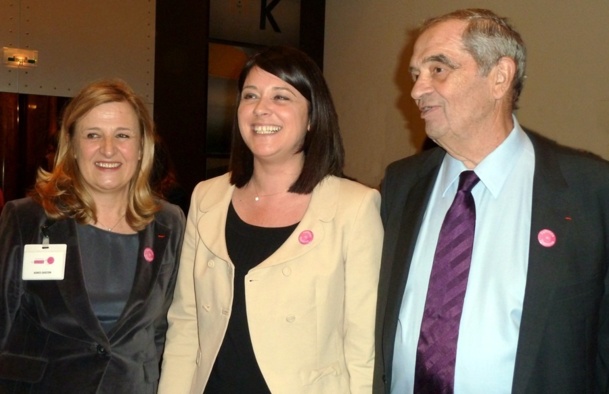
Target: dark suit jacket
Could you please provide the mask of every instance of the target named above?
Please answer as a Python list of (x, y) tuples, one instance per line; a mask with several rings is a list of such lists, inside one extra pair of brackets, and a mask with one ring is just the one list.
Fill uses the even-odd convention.
[[(114, 328), (106, 334), (92, 310), (86, 291), (81, 263), (81, 255), (87, 252), (79, 249), (75, 221), (71, 219), (56, 221), (49, 220), (40, 206), (27, 198), (6, 203), (0, 221), (0, 393), (152, 393), (156, 392), (159, 375), (159, 363), (162, 353), (167, 323), (166, 314), (172, 299), (184, 228), (184, 214), (177, 206), (165, 204), (152, 223), (139, 233), (138, 261), (133, 288), (123, 312)], [(48, 226), (50, 244), (68, 244), (64, 280), (24, 281), (20, 278), (24, 244), (38, 244), (42, 243), (41, 226)], [(144, 248), (152, 248), (155, 258), (149, 263), (143, 256)]]
[[(529, 261), (520, 332), (517, 348), (512, 393), (584, 393), (607, 392), (609, 360), (609, 307), (607, 267), (609, 263), (609, 163), (589, 154), (563, 147), (533, 133), (528, 133), (535, 150), (535, 159)], [(383, 184), (381, 213), (385, 227), (385, 235), (377, 311), (374, 393), (388, 393), (391, 385), (394, 344), (398, 316), (416, 241), (426, 207), (445, 152), (438, 147), (421, 154), (395, 162), (388, 167)], [(553, 247), (542, 247), (537, 238), (541, 229), (551, 229), (558, 239)]]

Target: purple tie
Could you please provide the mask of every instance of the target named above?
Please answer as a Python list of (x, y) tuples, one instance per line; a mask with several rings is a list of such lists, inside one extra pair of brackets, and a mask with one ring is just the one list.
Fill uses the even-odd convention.
[(453, 393), (457, 341), (462, 310), (467, 284), (472, 253), (475, 228), (475, 204), (471, 191), (480, 179), (473, 171), (463, 171), (460, 176), (459, 184), (456, 196), (444, 219), (440, 232), (431, 273), (417, 350), (414, 393), (418, 394), (429, 393), (437, 394), (444, 393)]

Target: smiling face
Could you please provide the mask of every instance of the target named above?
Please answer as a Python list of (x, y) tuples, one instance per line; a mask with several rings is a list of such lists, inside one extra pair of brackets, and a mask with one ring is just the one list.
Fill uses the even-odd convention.
[(471, 144), (472, 139), (479, 138), (482, 133), (491, 128), (497, 114), (497, 98), (493, 89), (494, 74), (493, 70), (487, 76), (482, 75), (476, 62), (470, 53), (465, 50), (461, 37), (467, 25), (463, 20), (449, 20), (433, 26), (423, 32), (416, 42), (410, 64), (410, 70), (414, 83), (411, 93), (421, 111), (421, 116), (425, 121), (428, 136), (446, 149), (459, 151), (460, 145)]
[(309, 104), (306, 98), (295, 88), (274, 75), (254, 66), (246, 77), (242, 90), (238, 110), (238, 122), (241, 135), (246, 144), (252, 152), (256, 160), (291, 160), (296, 157), (303, 156), (301, 150), (307, 131), (309, 119), (308, 114)]
[(111, 196), (126, 201), (128, 196), (129, 184), (138, 169), (138, 163), (141, 157), (141, 133), (137, 117), (132, 107), (127, 102), (110, 102), (95, 107), (76, 123), (73, 138), (74, 150), (77, 164), (85, 185), (94, 200), (102, 196)]

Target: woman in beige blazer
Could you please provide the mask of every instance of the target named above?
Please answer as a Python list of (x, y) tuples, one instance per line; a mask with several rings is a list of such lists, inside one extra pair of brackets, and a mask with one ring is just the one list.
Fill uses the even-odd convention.
[(159, 393), (173, 394), (180, 393), (371, 393), (374, 353), (374, 316), (383, 231), (379, 215), (379, 192), (342, 177), (343, 151), (337, 117), (328, 88), (318, 67), (303, 53), (293, 48), (273, 47), (252, 57), (245, 66), (238, 81), (239, 99), (229, 173), (199, 184), (193, 192), (174, 300), (168, 315), (169, 325)]

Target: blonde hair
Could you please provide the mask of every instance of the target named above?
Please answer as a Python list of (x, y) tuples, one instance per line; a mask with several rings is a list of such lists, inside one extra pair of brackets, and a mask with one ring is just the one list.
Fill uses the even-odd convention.
[(38, 170), (36, 183), (30, 196), (40, 203), (49, 217), (56, 219), (74, 218), (79, 223), (97, 222), (97, 211), (92, 197), (86, 189), (84, 180), (75, 159), (74, 136), (78, 122), (94, 108), (102, 104), (114, 102), (125, 102), (132, 107), (138, 120), (141, 135), (140, 144), (142, 155), (134, 176), (129, 185), (128, 206), (125, 216), (128, 224), (136, 231), (140, 231), (153, 220), (155, 214), (160, 208), (160, 204), (151, 191), (149, 181), (154, 159), (155, 132), (152, 119), (144, 103), (123, 80), (111, 79), (92, 83), (86, 86), (69, 102), (64, 111), (58, 138), (58, 146), (52, 171)]

